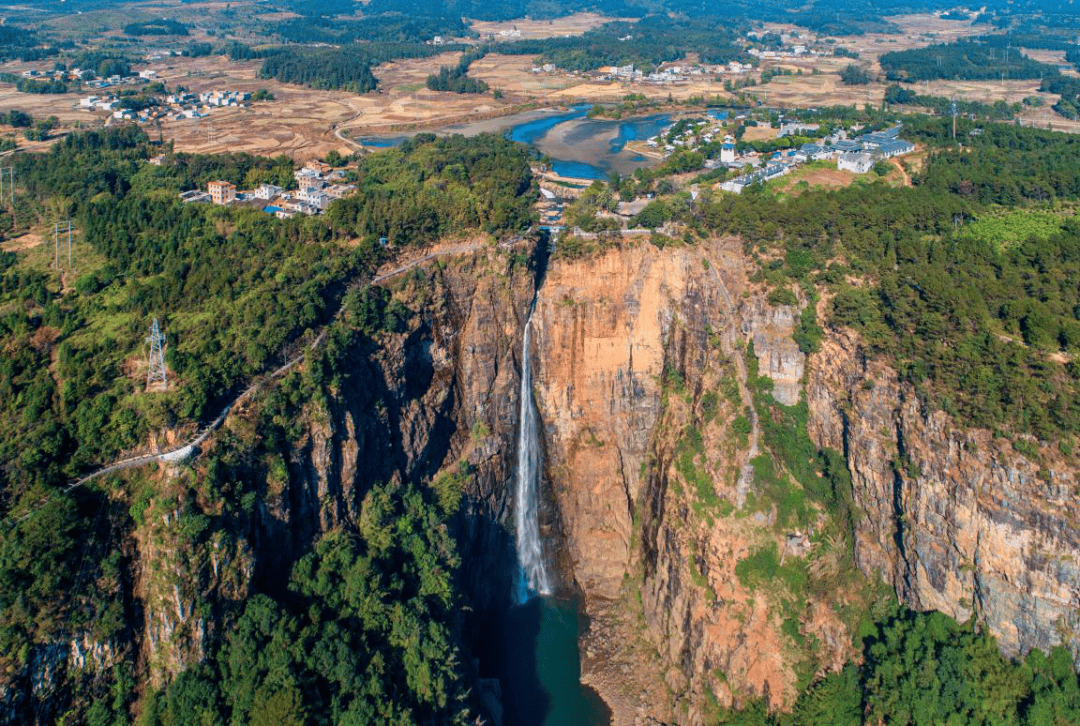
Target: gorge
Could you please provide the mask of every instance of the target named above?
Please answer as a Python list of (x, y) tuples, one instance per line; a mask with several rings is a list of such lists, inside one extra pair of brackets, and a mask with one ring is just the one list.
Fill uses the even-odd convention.
[[(1075, 496), (1076, 468), (1064, 460), (1052, 465), (1052, 485), (1038, 475), (1039, 467), (1009, 445), (924, 408), (887, 365), (861, 356), (858, 337), (849, 331), (827, 329), (819, 352), (806, 356), (793, 339), (800, 307), (774, 304), (750, 278), (754, 266), (737, 238), (720, 238), (686, 246), (624, 245), (580, 259), (554, 255), (538, 290), (531, 272), (500, 251), (450, 258), (425, 276), (394, 287), (395, 298), (427, 301), (420, 328), (384, 340), (371, 370), (388, 408), (383, 424), (369, 420), (352, 387), (292, 449), (290, 468), (307, 491), (346, 507), (374, 459), (361, 454), (377, 432), (401, 452), (393, 477), (470, 463), (463, 528), (463, 571), (476, 613), (473, 633), (480, 642), (491, 636), (484, 619), (507, 617), (519, 565), (533, 591), (579, 592), (588, 624), (581, 635), (582, 681), (602, 696), (618, 725), (650, 717), (664, 723), (707, 723), (713, 710), (762, 696), (775, 707), (790, 707), (806, 674), (837, 668), (858, 655), (856, 628), (883, 596), (880, 582), (914, 609), (934, 608), (963, 621), (975, 614), (1009, 655), (1076, 642)], [(784, 474), (820, 448), (850, 472), (852, 540), (806, 490), (814, 484)], [(779, 560), (771, 581), (746, 568), (772, 552)], [(533, 467), (552, 485), (548, 494), (528, 487)], [(497, 658), (480, 658), (481, 675), (500, 676)], [(760, 416), (763, 457), (750, 446)], [(543, 537), (554, 571), (545, 571), (539, 538)], [(516, 558), (507, 553), (507, 531), (514, 531)]]
[[(906, 650), (897, 624), (963, 648), (940, 662), (960, 673), (970, 652), (1039, 683), (1075, 683), (1080, 586), (1076, 457), (1068, 431), (1069, 407), (1052, 404), (1052, 422), (1015, 418), (980, 427), (966, 390), (948, 394), (889, 339), (906, 336), (902, 291), (941, 307), (940, 270), (966, 251), (962, 239), (945, 256), (936, 246), (952, 223), (952, 207), (909, 204), (917, 190), (873, 187), (787, 200), (703, 196), (688, 212), (681, 234), (547, 236), (526, 231), (535, 187), (523, 154), (502, 138), (421, 140), (367, 159), (359, 171), (375, 190), (351, 207), (336, 207), (327, 228), (160, 202), (161, 220), (148, 215), (160, 192), (120, 202), (101, 192), (86, 235), (150, 282), (85, 279), (10, 338), (24, 360), (67, 377), (55, 398), (71, 409), (83, 463), (99, 435), (88, 410), (63, 397), (85, 390), (73, 363), (107, 326), (54, 345), (65, 333), (44, 323), (80, 314), (140, 337), (138, 318), (115, 300), (152, 301), (178, 258), (140, 247), (148, 237), (203, 245), (200, 264), (220, 266), (218, 315), (192, 314), (214, 344), (194, 350), (234, 375), (233, 389), (251, 391), (188, 461), (107, 476), (38, 505), (47, 487), (28, 476), (3, 535), (4, 610), (0, 721), (50, 723), (70, 712), (104, 724), (133, 715), (149, 724), (274, 720), (280, 723), (680, 724), (761, 723), (788, 715), (811, 724), (805, 702), (856, 691), (858, 680), (885, 661), (882, 649)], [(339, 232), (368, 222), (377, 217), (414, 231), (418, 220), (483, 213), (507, 220), (505, 233), (435, 234), (392, 259), (378, 239)], [(148, 437), (166, 447), (188, 433), (168, 418), (210, 387), (188, 346), (169, 359), (186, 378), (156, 410)], [(1029, 280), (1065, 266), (1036, 242), (993, 260), (993, 275), (1012, 263)], [(1071, 371), (1069, 353), (984, 335), (994, 349), (1029, 356), (1051, 371)], [(307, 347), (302, 363), (275, 379), (274, 340)], [(929, 362), (971, 347), (939, 324)], [(904, 213), (937, 232), (880, 240)], [(46, 421), (37, 391), (57, 384), (52, 378), (19, 389), (19, 404)], [(844, 245), (811, 258), (799, 234), (817, 244), (826, 222)], [(185, 301), (219, 277), (198, 266), (176, 297)], [(837, 715), (837, 724), (884, 717), (868, 699)], [(1012, 377), (1010, 395), (1038, 396), (1065, 377), (1055, 373), (1031, 390)], [(48, 471), (24, 453), (8, 456), (7, 472)], [(1034, 686), (1010, 690), (1012, 702), (1034, 709), (1040, 697)], [(126, 148), (120, 132), (86, 146)], [(253, 383), (234, 372), (250, 357)], [(1046, 245), (1070, 261), (1067, 240)], [(254, 259), (242, 286), (233, 272)], [(873, 316), (887, 303), (891, 328)], [(143, 401), (121, 382), (115, 395)], [(887, 286), (897, 269), (910, 286)], [(8, 275), (5, 291), (29, 286)], [(268, 336), (292, 324), (296, 336)]]

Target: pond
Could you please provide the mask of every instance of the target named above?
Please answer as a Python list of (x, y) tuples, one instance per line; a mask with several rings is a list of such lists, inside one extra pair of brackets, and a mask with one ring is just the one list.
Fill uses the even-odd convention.
[(503, 614), (490, 632), (490, 640), (480, 650), (490, 675), (496, 675), (500, 681), (504, 711), (503, 726), (610, 726), (611, 711), (594, 691), (580, 682), (580, 659), (578, 641), (582, 620), (579, 601), (571, 598), (549, 597), (534, 597), (523, 604), (515, 605)]

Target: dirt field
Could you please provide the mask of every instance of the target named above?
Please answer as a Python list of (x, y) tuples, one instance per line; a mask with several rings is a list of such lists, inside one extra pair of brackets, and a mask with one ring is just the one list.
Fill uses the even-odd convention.
[[(508, 40), (525, 39), (541, 39), (557, 37), (581, 35), (588, 31), (619, 18), (609, 18), (593, 13), (579, 13), (574, 15), (548, 20), (521, 19), (512, 21), (502, 22), (472, 20), (472, 29), (483, 37), (492, 36), (496, 39), (503, 37)], [(515, 29), (521, 34), (516, 37), (499, 36), (503, 32), (509, 32)]]
[(962, 21), (943, 20), (932, 14), (915, 14), (889, 17), (887, 20), (900, 28), (901, 32), (897, 34), (869, 33), (862, 36), (836, 37), (836, 44), (858, 52), (861, 60), (875, 60), (884, 53), (942, 43), (948, 43), (964, 37), (986, 34), (994, 30), (991, 26), (984, 25), (976, 26), (972, 20)]
[(839, 170), (834, 167), (826, 168), (802, 167), (778, 182), (774, 189), (777, 192), (796, 196), (802, 190), (812, 188), (840, 188), (849, 186), (860, 177), (852, 172)]
[(748, 142), (754, 141), (769, 140), (775, 139), (777, 134), (777, 129), (767, 126), (746, 126), (742, 139)]
[[(222, 58), (173, 58), (138, 66), (153, 69), (170, 88), (181, 84), (190, 90), (270, 90), (277, 99), (242, 109), (214, 109), (206, 119), (162, 122), (162, 133), (182, 150), (202, 152), (243, 151), (260, 154), (290, 154), (302, 160), (320, 156), (332, 149), (348, 154), (357, 148), (349, 136), (378, 135), (484, 121), (526, 109), (590, 102), (617, 102), (630, 93), (641, 93), (653, 99), (728, 96), (721, 81), (710, 76), (666, 85), (597, 80), (575, 72), (533, 73), (535, 57), (491, 54), (473, 64), (470, 74), (502, 92), (503, 97), (430, 92), (423, 86), (428, 74), (458, 61), (458, 53), (444, 53), (432, 58), (395, 61), (373, 69), (381, 83), (379, 92), (361, 95), (337, 91), (318, 91), (258, 78), (259, 61), (230, 62)], [(746, 89), (768, 105), (808, 107), (819, 105), (881, 103), (886, 85), (878, 83), (861, 86), (844, 86), (838, 72), (852, 60), (833, 56), (815, 56), (762, 62), (762, 68), (778, 67), (801, 71), (803, 75), (777, 76), (769, 83)], [(904, 29), (902, 34), (879, 34), (835, 39), (837, 43), (861, 52), (862, 61), (875, 60), (882, 52), (946, 41), (988, 30), (969, 21), (943, 21), (931, 15), (909, 15), (889, 19)], [(1025, 112), (1022, 123), (1061, 130), (1080, 131), (1080, 122), (1068, 122), (1048, 110), (1056, 97), (1037, 93), (1038, 81), (974, 82), (937, 81), (918, 86), (919, 93), (981, 101), (1019, 101), (1028, 96), (1041, 96), (1045, 106)], [(67, 128), (105, 124), (106, 113), (93, 114), (76, 107), (81, 94), (41, 95), (17, 93), (10, 84), (0, 84), (0, 110), (18, 108), (41, 118), (56, 115)], [(475, 23), (478, 32), (494, 33), (516, 27), (524, 38), (583, 33), (605, 21), (595, 14), (579, 14), (551, 22), (526, 20), (513, 23)], [(70, 16), (65, 22), (88, 30), (138, 18), (161, 5), (137, 4), (130, 15)], [(183, 5), (185, 23), (220, 13), (227, 4), (208, 2)], [(805, 30), (768, 23), (765, 29), (780, 32), (796, 30), (811, 44), (816, 38)], [(0, 70), (17, 73), (39, 64), (7, 63)], [(1042, 59), (1058, 63), (1060, 54), (1041, 52)], [(201, 37), (202, 28), (195, 28), (191, 41)]]
[[(443, 124), (493, 112), (510, 104), (496, 102), (490, 97), (431, 92), (423, 87), (427, 75), (442, 65), (455, 65), (459, 57), (459, 53), (446, 53), (428, 59), (403, 61), (381, 65), (373, 71), (381, 82), (383, 91), (364, 95), (335, 91), (318, 91), (258, 77), (259, 61), (223, 64), (219, 58), (154, 65), (159, 75), (170, 86), (180, 84), (194, 91), (217, 89), (254, 90), (266, 88), (275, 95), (275, 101), (255, 104), (246, 109), (214, 109), (208, 119), (173, 121), (163, 124), (163, 132), (183, 150), (207, 152), (230, 150), (264, 154), (286, 153), (304, 159), (323, 155), (332, 148), (350, 154), (357, 148), (334, 133), (345, 128), (363, 133), (391, 132), (409, 124)], [(206, 75), (188, 76), (192, 70)]]

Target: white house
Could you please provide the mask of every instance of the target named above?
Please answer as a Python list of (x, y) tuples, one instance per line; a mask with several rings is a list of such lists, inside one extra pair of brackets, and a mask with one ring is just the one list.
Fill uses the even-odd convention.
[(284, 190), (280, 187), (270, 184), (263, 184), (256, 188), (253, 193), (256, 198), (263, 200), (271, 200), (281, 195)]
[(868, 153), (854, 152), (841, 153), (837, 160), (837, 169), (850, 171), (856, 174), (864, 174), (870, 171), (875, 162), (874, 157)]

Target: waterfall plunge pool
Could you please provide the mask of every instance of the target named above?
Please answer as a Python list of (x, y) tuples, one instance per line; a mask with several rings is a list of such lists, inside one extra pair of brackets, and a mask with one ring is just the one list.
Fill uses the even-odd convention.
[(493, 638), (486, 643), (487, 648), (480, 647), (482, 658), (500, 681), (504, 711), (503, 726), (611, 726), (611, 711), (595, 691), (581, 683), (580, 659), (578, 638), (583, 623), (579, 601), (574, 598), (540, 596), (506, 610), (494, 625)]

